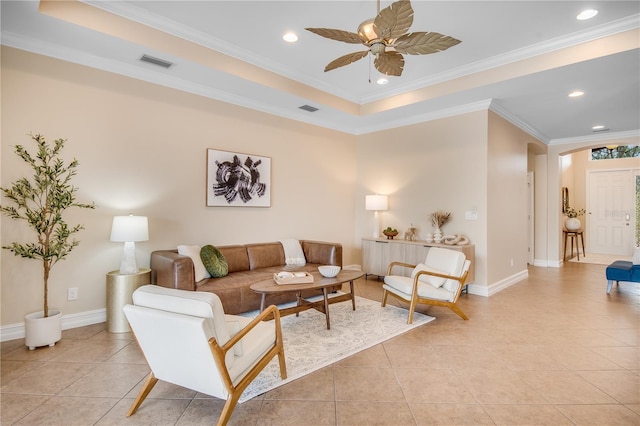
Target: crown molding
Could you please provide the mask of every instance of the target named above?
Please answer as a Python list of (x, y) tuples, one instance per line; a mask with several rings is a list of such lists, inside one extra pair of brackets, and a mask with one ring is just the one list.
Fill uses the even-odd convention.
[(550, 139), (545, 135), (538, 131), (538, 130), (516, 115), (505, 109), (496, 99), (492, 99), (489, 109), (519, 128), (527, 133), (533, 137), (546, 144), (549, 144)]
[(258, 102), (253, 99), (202, 85), (167, 74), (145, 66), (132, 65), (87, 54), (82, 52), (39, 40), (20, 36), (14, 33), (4, 32), (2, 38), (2, 45), (61, 60), (136, 79), (219, 101), (274, 115), (341, 132), (353, 134), (353, 129), (340, 123), (307, 116), (303, 112), (275, 107), (271, 104), (264, 102)]
[(360, 99), (331, 85), (302, 73), (297, 73), (264, 56), (255, 54), (223, 40), (211, 36), (202, 32), (162, 17), (152, 14), (147, 11), (129, 3), (112, 1), (80, 0), (81, 2), (124, 18), (189, 41), (216, 51), (296, 81), (355, 103), (359, 103)]
[(550, 140), (549, 144), (554, 146), (578, 143), (586, 143), (601, 142), (627, 138), (640, 138), (640, 128), (635, 130), (609, 133), (609, 132), (600, 133), (586, 136), (554, 139)]
[(387, 120), (368, 126), (363, 126), (355, 130), (355, 135), (361, 135), (369, 133), (421, 123), (459, 115), (488, 109), (491, 104), (491, 99), (490, 99), (457, 106), (423, 114), (417, 114), (394, 120)]

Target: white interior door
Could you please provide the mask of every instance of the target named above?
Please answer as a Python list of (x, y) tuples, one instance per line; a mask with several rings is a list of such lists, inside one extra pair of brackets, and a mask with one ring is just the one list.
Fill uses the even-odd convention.
[(633, 249), (634, 220), (635, 216), (634, 199), (635, 194), (634, 175), (633, 170), (615, 170), (611, 171), (588, 171), (587, 231), (588, 250), (593, 253), (609, 254), (631, 256)]

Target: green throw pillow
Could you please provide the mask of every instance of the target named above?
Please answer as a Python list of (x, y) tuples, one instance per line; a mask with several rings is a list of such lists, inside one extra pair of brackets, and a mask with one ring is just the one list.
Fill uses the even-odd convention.
[(211, 245), (206, 245), (201, 248), (200, 255), (205, 267), (211, 276), (215, 278), (227, 276), (228, 272), (228, 264), (223, 254), (215, 247)]

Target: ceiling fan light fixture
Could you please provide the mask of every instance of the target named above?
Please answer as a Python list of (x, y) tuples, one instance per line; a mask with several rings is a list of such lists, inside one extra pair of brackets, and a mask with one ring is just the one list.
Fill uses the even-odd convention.
[(357, 33), (362, 37), (370, 42), (379, 38), (378, 34), (375, 32), (374, 17), (363, 22), (358, 26)]
[(380, 77), (376, 82), (380, 85), (385, 85), (389, 83), (389, 81), (388, 79), (384, 77)]
[(409, 0), (399, 0), (380, 11), (378, 1), (378, 13), (375, 18), (366, 20), (359, 25), (356, 33), (339, 29), (325, 28), (304, 28), (309, 31), (326, 38), (350, 44), (363, 44), (369, 49), (351, 53), (341, 56), (327, 64), (324, 70), (326, 72), (345, 66), (364, 58), (370, 53), (375, 57), (373, 64), (377, 71), (384, 75), (401, 76), (405, 63), (403, 54), (416, 55), (422, 55), (440, 52), (460, 43), (460, 40), (434, 32), (409, 32), (413, 19), (414, 12)]

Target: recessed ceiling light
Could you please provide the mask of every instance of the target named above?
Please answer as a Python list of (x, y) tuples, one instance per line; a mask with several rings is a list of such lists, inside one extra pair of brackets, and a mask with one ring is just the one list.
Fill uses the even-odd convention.
[(598, 11), (594, 9), (588, 9), (581, 12), (577, 15), (576, 19), (581, 20), (586, 20), (590, 19), (594, 17), (598, 14)]
[(377, 84), (382, 85), (384, 85), (388, 83), (390, 81), (386, 78), (382, 77), (377, 80)]
[(577, 97), (583, 96), (585, 92), (578, 90), (575, 91), (571, 92), (568, 96), (572, 98)]
[(603, 125), (597, 125), (592, 127), (592, 130), (597, 131), (601, 131), (606, 129), (607, 128)]
[(298, 41), (298, 37), (295, 33), (291, 32), (288, 32), (283, 35), (283, 40), (287, 41), (285, 42), (293, 43)]

